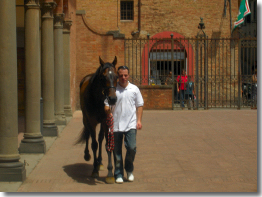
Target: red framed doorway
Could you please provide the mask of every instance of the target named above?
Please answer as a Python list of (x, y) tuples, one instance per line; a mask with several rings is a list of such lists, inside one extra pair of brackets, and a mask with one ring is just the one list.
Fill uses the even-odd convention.
[[(152, 51), (153, 48), (157, 46), (162, 48), (162, 50), (170, 51), (171, 49), (171, 34), (173, 34), (174, 44), (176, 46), (174, 50), (177, 51), (185, 51), (186, 55), (186, 63), (185, 67), (187, 75), (194, 76), (194, 63), (193, 58), (194, 60), (194, 55), (192, 46), (189, 41), (190, 40), (185, 38), (185, 37), (178, 33), (170, 31), (167, 31), (156, 34), (149, 39), (148, 43), (146, 43), (142, 54), (142, 85), (147, 85), (149, 84), (150, 74), (150, 56), (149, 56)], [(163, 46), (163, 40), (164, 40), (168, 41)]]

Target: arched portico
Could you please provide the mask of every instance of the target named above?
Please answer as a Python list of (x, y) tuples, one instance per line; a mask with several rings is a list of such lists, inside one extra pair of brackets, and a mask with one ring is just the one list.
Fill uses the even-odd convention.
[[(157, 58), (158, 54), (153, 54), (155, 50), (156, 51), (165, 51), (165, 53), (167, 53), (167, 56), (171, 57), (171, 51), (172, 47), (171, 42), (171, 35), (173, 35), (174, 43), (174, 52), (173, 56), (177, 58), (184, 58), (185, 62), (185, 67), (187, 75), (193, 76), (194, 72), (194, 65), (193, 60), (194, 55), (192, 46), (189, 41), (190, 40), (185, 38), (185, 37), (178, 33), (170, 31), (166, 31), (164, 32), (158, 33), (151, 37), (145, 45), (142, 55), (142, 85), (147, 85), (149, 81), (150, 74), (150, 58)], [(182, 57), (182, 53), (184, 53), (184, 56)]]

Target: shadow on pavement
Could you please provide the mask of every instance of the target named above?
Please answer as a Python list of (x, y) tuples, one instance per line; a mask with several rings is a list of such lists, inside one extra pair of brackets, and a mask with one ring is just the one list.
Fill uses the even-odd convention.
[(68, 176), (69, 176), (76, 181), (80, 183), (84, 183), (90, 185), (94, 185), (98, 184), (102, 182), (105, 182), (105, 177), (92, 178), (91, 176), (93, 168), (93, 165), (89, 164), (81, 163), (78, 163), (74, 164), (63, 166), (64, 171), (66, 172)]

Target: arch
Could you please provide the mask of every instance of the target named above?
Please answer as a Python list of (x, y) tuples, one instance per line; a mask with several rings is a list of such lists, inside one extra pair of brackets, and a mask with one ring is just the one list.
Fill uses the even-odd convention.
[(161, 43), (164, 40), (168, 41), (168, 39), (170, 40), (170, 44), (166, 44), (164, 49), (171, 50), (171, 34), (173, 34), (174, 43), (176, 44), (176, 49), (183, 49), (186, 51), (187, 57), (187, 75), (193, 76), (194, 74), (194, 61), (193, 63), (194, 55), (193, 48), (189, 41), (190, 40), (185, 38), (185, 37), (178, 33), (170, 31), (164, 31), (166, 32), (162, 32), (158, 33), (151, 37), (145, 45), (142, 55), (142, 85), (148, 85), (149, 77), (149, 54), (153, 47), (159, 44), (161, 45)]

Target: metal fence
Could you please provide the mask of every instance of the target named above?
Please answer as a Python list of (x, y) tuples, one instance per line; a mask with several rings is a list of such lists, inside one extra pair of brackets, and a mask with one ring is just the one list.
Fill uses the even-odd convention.
[[(125, 39), (125, 64), (130, 68), (130, 77), (132, 82), (138, 85), (168, 85), (173, 87), (173, 109), (179, 109), (185, 107), (190, 107), (196, 109), (205, 108), (203, 109), (216, 108), (231, 108), (256, 107), (256, 84), (255, 80), (256, 66), (256, 62), (257, 40), (253, 38), (236, 39), (228, 38), (211, 38), (201, 35), (194, 38), (174, 38), (171, 34), (170, 38), (156, 39), (152, 38), (138, 39)], [(193, 87), (192, 94), (189, 87)], [(183, 77), (183, 69), (186, 73)]]

